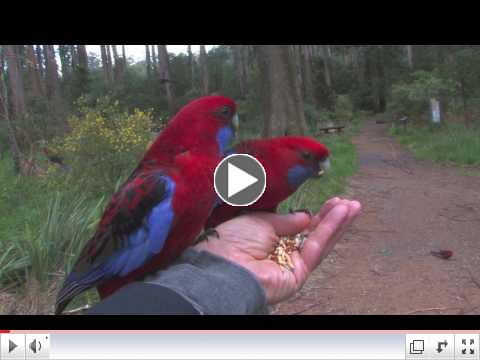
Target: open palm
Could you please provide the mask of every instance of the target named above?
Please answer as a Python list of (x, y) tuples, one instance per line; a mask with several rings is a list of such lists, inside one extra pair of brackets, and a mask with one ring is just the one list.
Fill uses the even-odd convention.
[[(201, 242), (194, 247), (199, 251), (207, 251), (227, 259), (244, 267), (253, 273), (261, 283), (266, 293), (268, 303), (273, 304), (286, 300), (302, 287), (311, 273), (329, 253), (333, 247), (360, 212), (361, 206), (358, 202), (334, 198), (327, 202), (313, 218), (302, 212), (286, 215), (267, 213), (254, 213), (238, 217), (222, 224), (217, 227), (218, 237), (209, 237), (208, 241)], [(295, 268), (293, 272), (287, 271), (268, 258), (273, 251), (278, 241), (279, 236), (297, 234), (304, 231), (310, 231), (301, 251), (293, 253), (291, 257)]]

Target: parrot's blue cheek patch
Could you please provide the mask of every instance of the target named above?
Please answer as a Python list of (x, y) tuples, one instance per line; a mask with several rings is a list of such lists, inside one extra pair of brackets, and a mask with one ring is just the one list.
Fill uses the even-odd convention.
[(289, 169), (288, 174), (288, 182), (292, 188), (297, 189), (301, 185), (307, 180), (315, 174), (315, 172), (312, 168), (300, 165), (296, 165)]
[(216, 137), (217, 141), (220, 151), (221, 154), (225, 154), (227, 148), (230, 144), (233, 138), (234, 134), (233, 130), (230, 126), (226, 126), (221, 128), (218, 132)]

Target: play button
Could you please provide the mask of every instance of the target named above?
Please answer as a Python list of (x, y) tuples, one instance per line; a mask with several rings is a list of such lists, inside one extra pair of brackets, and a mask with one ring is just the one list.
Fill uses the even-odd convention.
[(266, 186), (266, 174), (264, 169), (260, 162), (250, 155), (244, 154), (237, 154), (226, 157), (217, 167), (214, 176), (214, 182), (215, 190), (220, 198), (225, 202), (234, 206), (247, 206), (253, 204), (260, 198), (264, 191)]
[(13, 342), (14, 341), (9, 340), (9, 353), (11, 353), (14, 349), (18, 347), (18, 345)]

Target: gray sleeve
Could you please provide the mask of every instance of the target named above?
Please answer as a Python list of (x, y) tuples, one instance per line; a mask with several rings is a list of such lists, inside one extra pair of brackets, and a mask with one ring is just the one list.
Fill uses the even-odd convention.
[(265, 291), (253, 273), (238, 265), (223, 258), (204, 251), (200, 252), (188, 248), (177, 261), (167, 269), (158, 272), (144, 280), (147, 283), (161, 285), (174, 291), (191, 303), (200, 314), (211, 315), (223, 315), (268, 314)]

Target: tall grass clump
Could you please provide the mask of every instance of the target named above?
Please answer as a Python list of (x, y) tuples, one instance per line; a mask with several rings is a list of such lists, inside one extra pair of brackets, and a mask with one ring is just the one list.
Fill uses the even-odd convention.
[(404, 145), (408, 148), (418, 157), (424, 159), (429, 159), (440, 164), (449, 164), (469, 166), (480, 165), (480, 127), (472, 128), (468, 128), (461, 124), (450, 124), (440, 127), (422, 126), (409, 129), (405, 132), (400, 129), (391, 128), (390, 133), (396, 137), (400, 143)]

